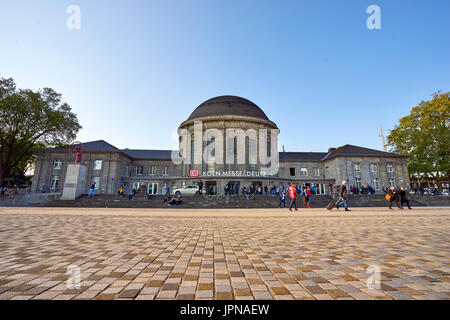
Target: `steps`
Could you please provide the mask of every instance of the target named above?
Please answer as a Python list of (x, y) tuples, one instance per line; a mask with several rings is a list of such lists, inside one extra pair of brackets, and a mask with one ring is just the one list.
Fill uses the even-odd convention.
[[(216, 196), (206, 195), (195, 195), (191, 196), (183, 196), (183, 206), (169, 206), (172, 208), (274, 208), (278, 207), (279, 201), (279, 196), (264, 195), (250, 196), (246, 197), (242, 195), (234, 195), (228, 196), (220, 195)], [(160, 195), (145, 197), (137, 195), (132, 201), (125, 197), (119, 197), (116, 195), (96, 195), (94, 199), (83, 196), (76, 200), (63, 200), (51, 201), (42, 206), (49, 207), (75, 207), (120, 208), (164, 208), (169, 207), (163, 201), (168, 197)], [(332, 199), (331, 197), (324, 195), (322, 196), (314, 196), (312, 200), (312, 207), (325, 207)], [(303, 206), (301, 196), (297, 201), (298, 208)], [(286, 206), (289, 206), (291, 200), (287, 199)]]
[[(161, 195), (149, 196), (142, 194), (137, 194), (133, 200), (130, 200), (126, 197), (120, 197), (116, 195), (96, 195), (95, 198), (89, 198), (85, 195), (78, 199), (73, 201), (54, 200), (41, 205), (47, 207), (75, 207), (98, 208), (164, 208), (169, 207), (163, 201), (169, 197)], [(183, 196), (183, 206), (169, 206), (172, 208), (271, 208), (277, 208), (279, 204), (279, 196), (275, 195), (255, 195), (251, 196), (235, 195), (228, 196), (220, 195), (216, 196), (206, 195), (194, 195), (190, 196)], [(373, 195), (349, 195), (349, 207), (388, 207), (388, 203), (385, 198), (384, 194), (377, 194)], [(450, 205), (449, 197), (438, 200), (433, 196), (434, 203), (428, 199), (423, 199), (420, 197), (410, 196), (410, 203), (412, 207), (432, 205)], [(311, 208), (325, 208), (329, 202), (334, 201), (332, 197), (328, 195), (316, 195), (312, 197)], [(297, 197), (297, 205), (299, 208), (303, 207), (303, 196)], [(288, 207), (290, 203), (290, 199), (286, 199), (286, 206)]]

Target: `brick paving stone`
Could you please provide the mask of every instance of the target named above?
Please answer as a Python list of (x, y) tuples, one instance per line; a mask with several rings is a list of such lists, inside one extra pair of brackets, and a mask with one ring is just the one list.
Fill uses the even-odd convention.
[(214, 294), (213, 290), (198, 290), (196, 293), (196, 298), (213, 298)]
[[(382, 208), (355, 208), (350, 215), (343, 216), (320, 209), (309, 209), (301, 215), (293, 215), (282, 209), (231, 210), (195, 212), (191, 210), (175, 211), (160, 209), (143, 210), (57, 208), (50, 210), (43, 208), (11, 208), (1, 207), (0, 212), (0, 225), (11, 226), (0, 234), (0, 299), (187, 299), (391, 299), (450, 299), (450, 255), (448, 246), (450, 215), (448, 208), (417, 208), (405, 215)], [(68, 290), (66, 282), (69, 276), (66, 272), (69, 265), (79, 265), (81, 270), (81, 288)], [(366, 282), (370, 275), (366, 269), (377, 265), (381, 270), (381, 286), (380, 290), (368, 289)], [(90, 239), (84, 243), (78, 239)]]
[(121, 291), (120, 295), (117, 297), (122, 298), (135, 298), (138, 294), (140, 291), (141, 290), (133, 289), (128, 289), (130, 290), (125, 290)]

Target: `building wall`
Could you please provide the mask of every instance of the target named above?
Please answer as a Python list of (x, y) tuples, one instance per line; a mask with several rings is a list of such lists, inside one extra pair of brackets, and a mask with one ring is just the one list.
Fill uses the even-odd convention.
[[(342, 180), (349, 179), (349, 185), (356, 185), (356, 178), (360, 178), (362, 185), (368, 184), (373, 186), (373, 178), (379, 178), (379, 189), (389, 185), (389, 178), (394, 178), (397, 186), (409, 186), (409, 180), (406, 159), (401, 157), (338, 157), (322, 162), (281, 161), (278, 174), (271, 177), (205, 177), (191, 178), (186, 175), (183, 166), (173, 164), (171, 160), (133, 160), (121, 153), (115, 152), (103, 152), (95, 153), (89, 152), (83, 154), (82, 163), (87, 166), (87, 184), (84, 191), (87, 194), (94, 177), (99, 177), (100, 181), (97, 192), (112, 194), (116, 193), (120, 186), (125, 186), (127, 192), (131, 191), (134, 182), (144, 183), (146, 190), (149, 183), (158, 183), (158, 194), (164, 194), (166, 185), (170, 185), (171, 191), (175, 187), (180, 187), (191, 184), (196, 184), (200, 181), (216, 181), (218, 194), (222, 194), (224, 185), (230, 181), (237, 181), (240, 185), (240, 191), (243, 186), (247, 187), (255, 181), (261, 181), (264, 185), (271, 184), (287, 186), (288, 182), (322, 184), (326, 186), (331, 183), (340, 184)], [(38, 153), (35, 173), (32, 186), (32, 192), (40, 192), (44, 186), (48, 190), (53, 176), (59, 176), (59, 186), (56, 191), (62, 191), (64, 183), (67, 166), (70, 162), (74, 162), (74, 157), (62, 152), (44, 152)], [(62, 169), (53, 169), (53, 160), (62, 160)], [(102, 160), (101, 170), (94, 170), (95, 160)], [(386, 164), (392, 164), (394, 171), (388, 174)], [(142, 175), (137, 175), (136, 166), (143, 166)], [(360, 164), (361, 172), (355, 172), (353, 168), (356, 163)], [(370, 164), (377, 164), (377, 173), (371, 171)], [(308, 173), (306, 176), (301, 175), (301, 168), (306, 168)], [(155, 174), (150, 173), (150, 166), (156, 166)], [(165, 176), (162, 171), (162, 167), (168, 167), (168, 172)], [(290, 168), (295, 168), (295, 176), (290, 175)], [(319, 168), (319, 176), (315, 175), (314, 168)]]
[[(378, 190), (390, 185), (390, 178), (394, 179), (396, 186), (405, 186), (409, 187), (409, 179), (406, 159), (402, 157), (338, 157), (324, 162), (324, 164), (329, 173), (329, 177), (336, 179), (336, 184), (340, 184), (341, 181), (349, 179), (349, 185), (357, 185), (357, 178), (361, 180), (361, 185), (367, 184), (374, 187), (374, 179), (378, 178), (379, 186)], [(387, 166), (388, 164), (393, 166), (393, 172), (387, 172)], [(376, 172), (372, 172), (371, 168), (371, 164), (375, 164), (377, 168)], [(360, 168), (360, 172), (355, 172), (355, 164), (359, 164)]]

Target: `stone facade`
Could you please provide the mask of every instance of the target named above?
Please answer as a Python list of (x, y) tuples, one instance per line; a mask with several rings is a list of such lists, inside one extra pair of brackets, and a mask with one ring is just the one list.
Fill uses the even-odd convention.
[[(269, 143), (259, 135), (261, 129), (278, 131), (276, 124), (269, 120), (258, 106), (242, 98), (225, 96), (212, 99), (199, 106), (188, 119), (180, 125), (180, 153), (185, 156), (183, 163), (177, 163), (172, 160), (172, 150), (145, 150), (119, 149), (102, 140), (85, 143), (82, 164), (87, 167), (85, 193), (88, 193), (91, 183), (97, 181), (97, 193), (114, 194), (122, 185), (128, 193), (133, 187), (149, 194), (164, 194), (167, 185), (172, 189), (189, 185), (196, 185), (202, 180), (205, 189), (209, 189), (216, 185), (217, 194), (223, 194), (225, 185), (229, 183), (239, 183), (239, 193), (244, 186), (248, 188), (251, 184), (286, 186), (292, 182), (299, 184), (314, 184), (319, 194), (330, 194), (329, 184), (335, 185), (346, 179), (349, 185), (372, 185), (377, 191), (392, 184), (410, 187), (406, 156), (349, 145), (330, 149), (326, 152), (307, 153), (301, 152), (278, 152), (278, 138), (270, 134)], [(74, 156), (69, 155), (67, 147), (38, 150), (34, 177), (32, 187), (33, 192), (50, 191), (60, 191), (64, 183), (68, 164), (74, 162)], [(268, 143), (269, 155), (277, 157), (277, 172), (269, 174), (261, 174), (263, 166), (258, 158), (250, 160), (249, 151), (256, 149), (258, 155), (262, 145)], [(214, 129), (223, 136), (224, 142), (220, 151), (218, 147), (211, 157), (203, 158), (205, 149), (214, 137), (214, 144), (220, 145), (218, 138), (207, 134), (209, 129)], [(232, 145), (235, 150), (229, 151), (227, 133), (248, 132), (253, 129), (258, 133), (254, 138), (238, 135)], [(195, 135), (195, 122), (201, 122), (201, 140)], [(236, 161), (232, 164), (227, 163), (226, 152), (230, 152)], [(217, 163), (217, 158), (223, 154), (223, 164)], [(198, 176), (194, 176), (191, 170), (198, 170)], [(236, 163), (239, 156), (243, 163)]]

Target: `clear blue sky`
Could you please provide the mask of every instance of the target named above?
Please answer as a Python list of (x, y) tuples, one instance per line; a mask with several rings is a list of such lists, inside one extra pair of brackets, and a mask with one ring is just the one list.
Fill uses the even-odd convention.
[[(255, 102), (281, 128), (280, 141), (288, 151), (321, 151), (348, 143), (378, 149), (382, 149), (379, 128), (382, 123), (386, 132), (414, 106), (437, 90), (450, 91), (450, 1), (356, 0), (329, 1), (193, 0), (166, 1), (60, 0), (0, 0), (0, 77), (14, 77), (18, 87), (35, 89), (50, 87), (63, 94), (63, 100), (71, 105), (83, 128), (77, 138), (83, 141), (103, 139), (120, 148), (170, 149), (177, 145), (172, 136), (177, 127), (203, 101), (218, 95), (238, 95)], [(81, 8), (81, 30), (70, 30), (66, 28), (67, 8), (72, 3)], [(367, 30), (367, 7), (373, 3), (381, 8), (381, 30)]]

